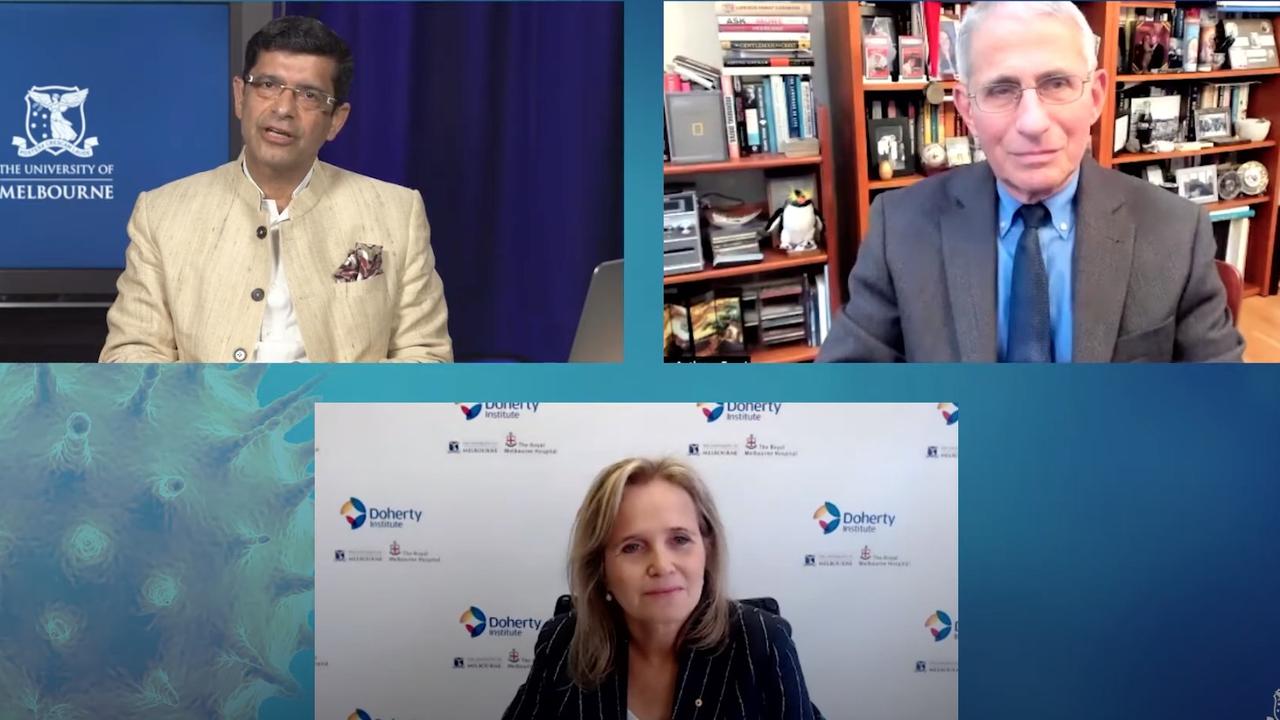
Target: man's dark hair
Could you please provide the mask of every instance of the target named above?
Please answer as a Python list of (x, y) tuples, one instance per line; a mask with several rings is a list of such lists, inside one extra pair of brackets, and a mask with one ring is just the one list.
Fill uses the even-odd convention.
[(266, 51), (281, 51), (327, 57), (335, 60), (336, 68), (334, 79), (335, 95), (340, 103), (347, 100), (354, 73), (353, 55), (344, 41), (334, 31), (317, 19), (297, 16), (285, 16), (273, 20), (265, 25), (250, 38), (245, 51), (244, 73), (248, 74), (255, 65), (260, 53)]

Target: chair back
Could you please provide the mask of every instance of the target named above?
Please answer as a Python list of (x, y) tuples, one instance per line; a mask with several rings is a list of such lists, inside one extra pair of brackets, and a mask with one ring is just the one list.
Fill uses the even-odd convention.
[(1239, 270), (1233, 265), (1221, 260), (1215, 260), (1216, 269), (1226, 291), (1228, 307), (1230, 311), (1233, 325), (1237, 325), (1244, 291), (1243, 278)]

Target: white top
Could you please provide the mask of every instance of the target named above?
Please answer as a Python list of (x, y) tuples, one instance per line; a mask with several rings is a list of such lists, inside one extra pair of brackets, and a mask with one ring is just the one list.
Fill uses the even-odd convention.
[[(269, 232), (272, 261), (272, 280), (265, 296), (265, 306), (259, 338), (253, 357), (253, 362), (307, 362), (306, 354), (287, 283), (280, 246), (280, 225), (289, 220), (289, 209), (280, 212), (275, 201), (266, 197), (249, 173), (247, 166), (242, 160), (242, 168), (246, 176), (259, 192), (263, 209), (269, 212)], [(290, 196), (295, 199), (309, 185), (314, 169), (314, 165)]]
[(627, 712), (627, 720), (639, 720), (637, 716), (628, 709)]

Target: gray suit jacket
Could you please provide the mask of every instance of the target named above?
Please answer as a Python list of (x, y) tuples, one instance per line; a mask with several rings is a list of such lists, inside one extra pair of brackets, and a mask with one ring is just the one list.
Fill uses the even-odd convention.
[[(994, 174), (984, 162), (921, 181), (908, 189), (881, 194), (872, 204), (870, 227), (849, 278), (849, 304), (833, 318), (831, 330), (819, 353), (818, 361), (907, 362), (997, 362), (997, 291), (996, 192)], [(1087, 157), (1082, 164), (1076, 202), (1077, 214), (1074, 256), (1073, 361), (1078, 362), (1170, 362), (1241, 361), (1244, 343), (1231, 321), (1223, 287), (1213, 263), (1215, 243), (1207, 215), (1196, 205), (1141, 180), (1103, 168)]]

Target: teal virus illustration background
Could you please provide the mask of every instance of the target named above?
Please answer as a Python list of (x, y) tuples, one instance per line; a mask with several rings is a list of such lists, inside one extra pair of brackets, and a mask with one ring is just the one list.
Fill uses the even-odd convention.
[(258, 397), (266, 366), (14, 366), (0, 367), (0, 447), (4, 447), (4, 503), (0, 503), (0, 719), (69, 720), (96, 718), (311, 718), (314, 711), (313, 577), (314, 443), (285, 438), (300, 427), (310, 432), (316, 376), (267, 402)]

